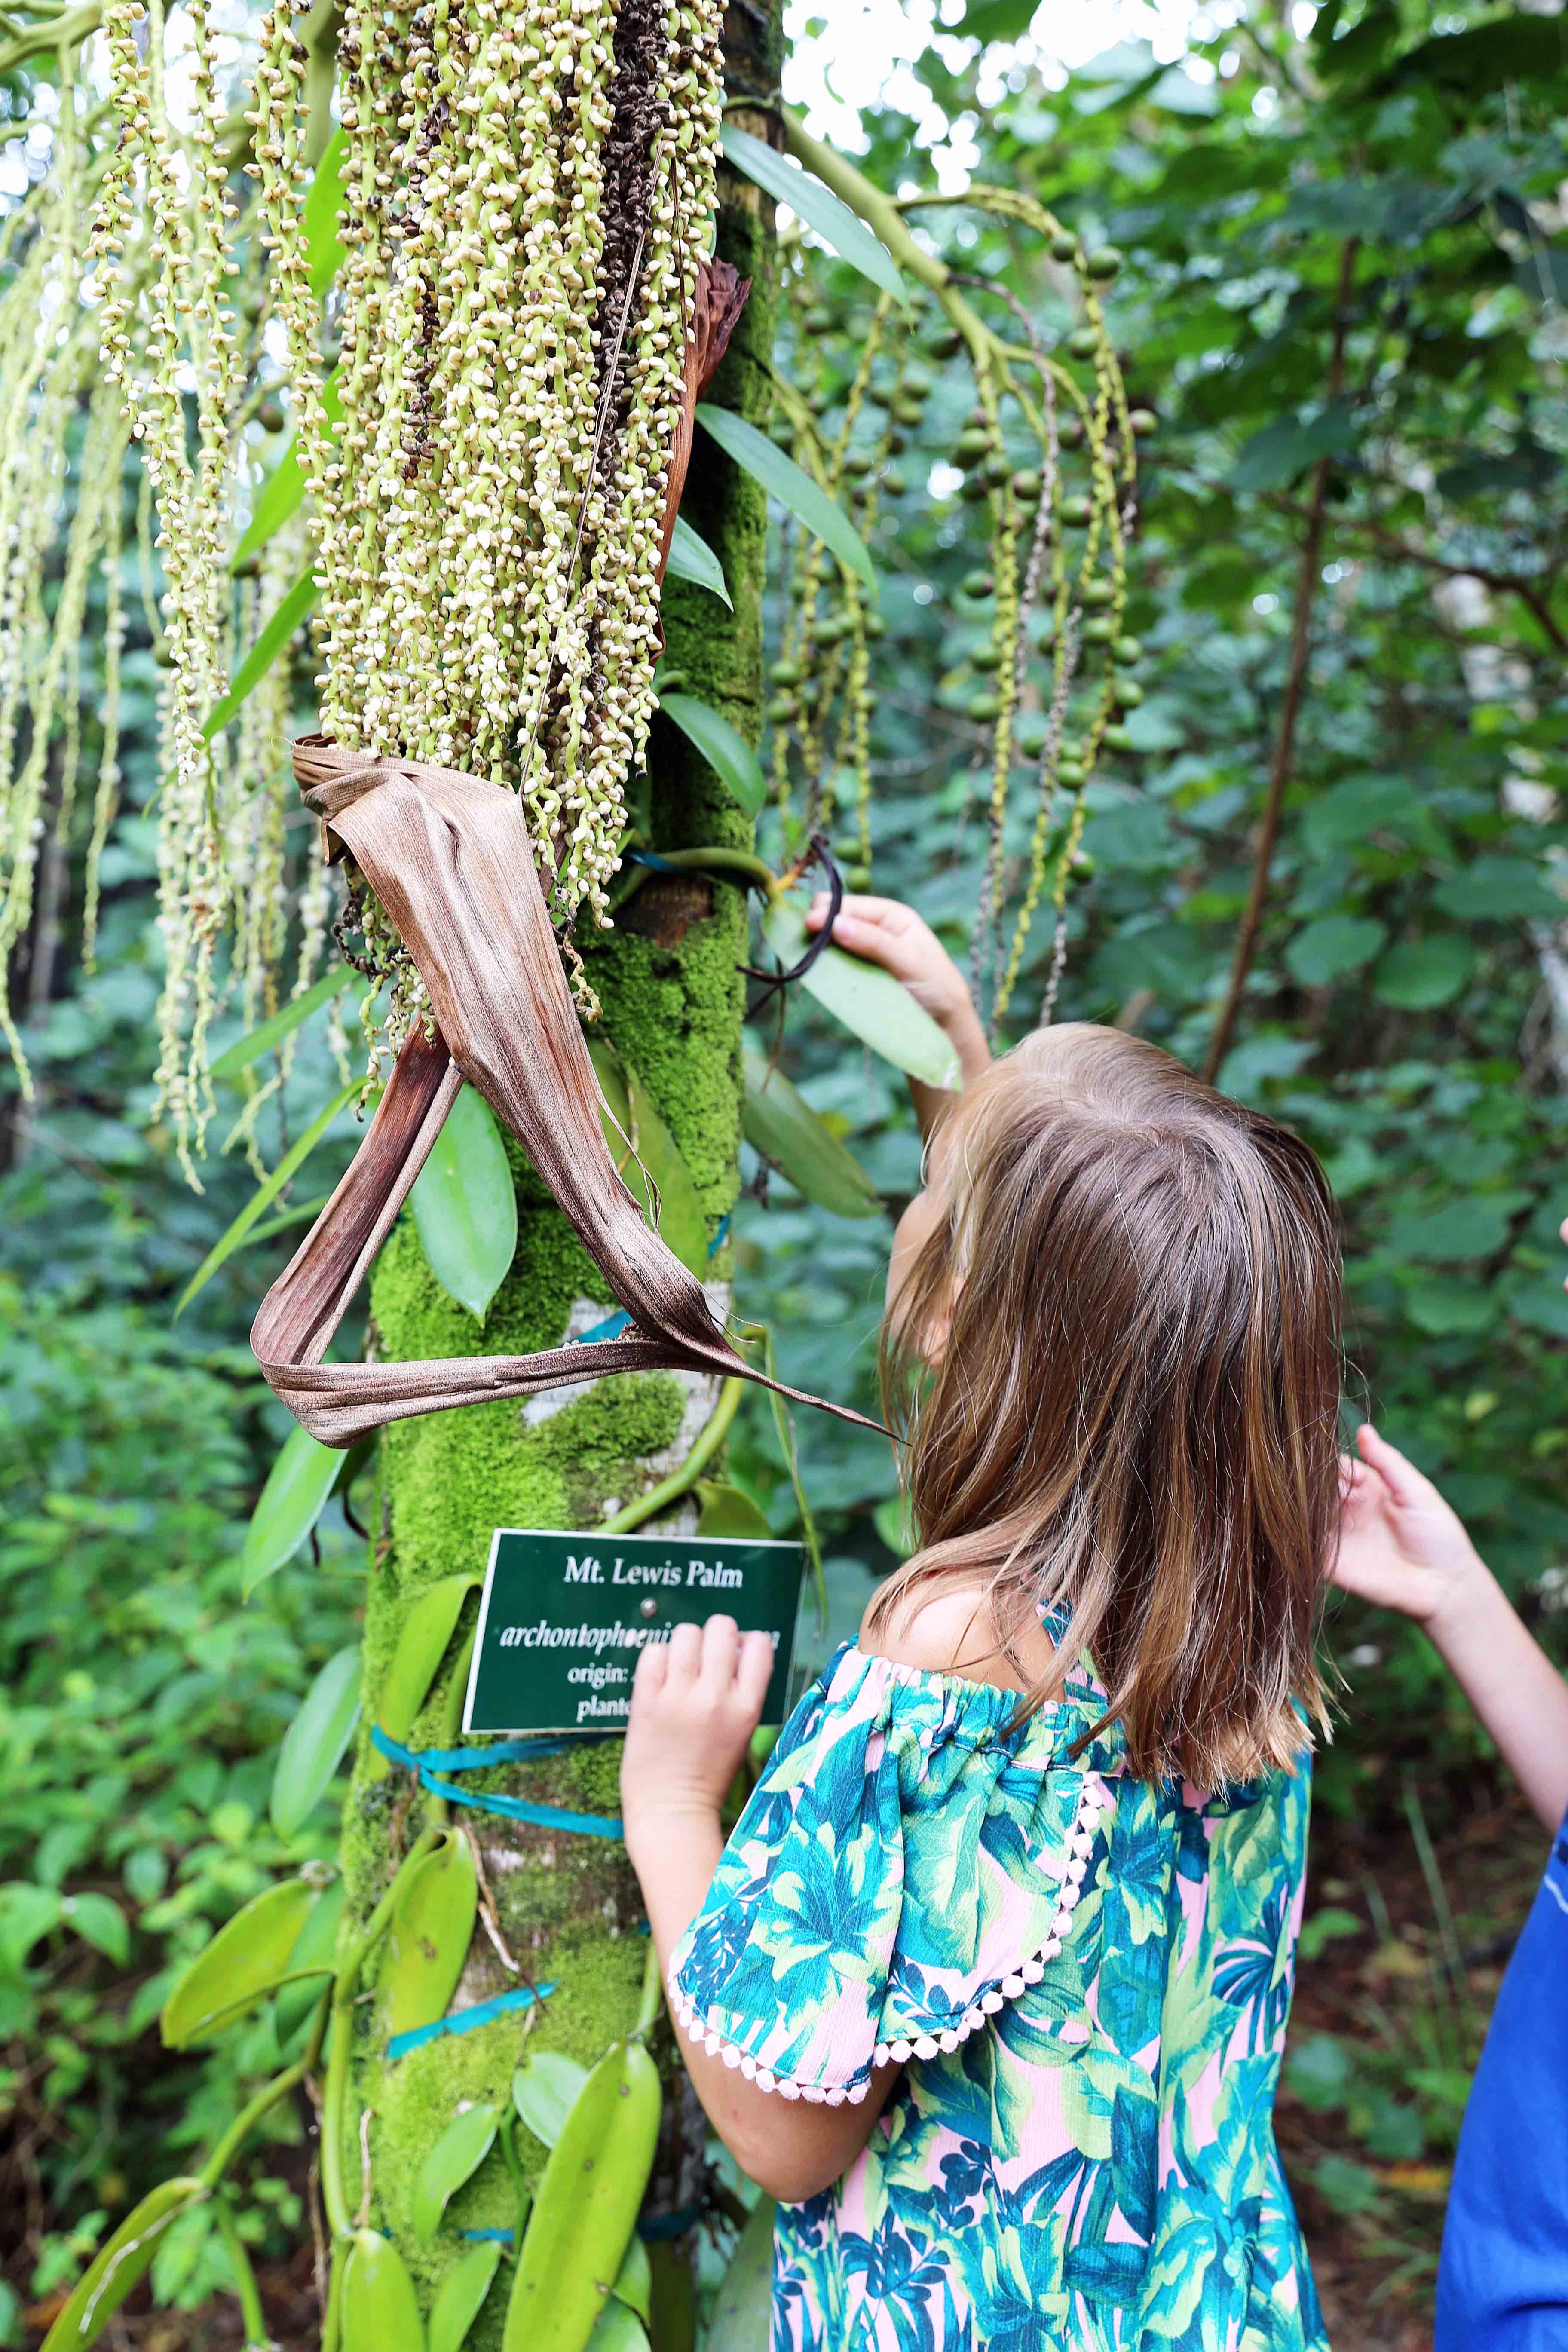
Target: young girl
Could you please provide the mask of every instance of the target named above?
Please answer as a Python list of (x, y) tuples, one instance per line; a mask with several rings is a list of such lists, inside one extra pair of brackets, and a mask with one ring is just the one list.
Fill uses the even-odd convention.
[(1086, 1024), (1039, 1032), (992, 1066), (960, 976), (917, 917), (885, 901), (848, 898), (836, 935), (911, 984), (958, 1046), (966, 1087), (934, 1126), (927, 1186), (900, 1221), (889, 1278), (883, 1380), (921, 1549), (875, 1596), (863, 1625), (799, 1704), (726, 1847), (719, 1811), (761, 1712), (772, 1646), (718, 1617), (641, 1657), (622, 1768), (625, 1822), (692, 2079), (714, 2126), (745, 2171), (777, 2197), (773, 2352), (1088, 2352), (1173, 2344), (1192, 2352), (1299, 2352), (1325, 2339), (1271, 2125), (1304, 1874), (1315, 1612), (1338, 1521), (1339, 1274), (1330, 1197), (1310, 1153), (1274, 1122), (1225, 1100), (1151, 1045)]
[(1540, 1890), (1500, 1990), (1467, 2106), (1446, 2218), (1437, 2289), (1434, 2352), (1554, 2352), (1568, 2341), (1568, 1686), (1532, 1639), (1436, 1488), (1368, 1425), (1358, 1432), (1359, 1462), (1346, 1465), (1347, 1500), (1335, 1580), (1370, 1601), (1398, 1610), (1422, 1625), (1477, 1711), (1553, 1841)]

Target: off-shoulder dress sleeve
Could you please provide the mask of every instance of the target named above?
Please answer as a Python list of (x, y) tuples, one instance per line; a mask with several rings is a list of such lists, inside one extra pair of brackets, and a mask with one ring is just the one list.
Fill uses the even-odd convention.
[(874, 2066), (950, 2052), (1032, 1983), (1069, 1947), (1080, 1888), (1115, 1801), (1112, 1778), (1070, 1760), (1066, 1726), (1060, 1742), (1040, 1720), (1014, 1729), (1016, 1694), (949, 1675), (921, 1674), (846, 1646), (797, 1707), (731, 1835), (703, 1906), (671, 1955), (668, 1989), (681, 2028), (765, 2090), (834, 2105), (864, 2098)]

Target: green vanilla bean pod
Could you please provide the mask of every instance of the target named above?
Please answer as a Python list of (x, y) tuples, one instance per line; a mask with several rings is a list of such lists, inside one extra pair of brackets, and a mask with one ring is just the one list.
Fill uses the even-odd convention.
[(652, 2167), (661, 2111), (658, 2069), (642, 2042), (636, 2037), (613, 2044), (590, 2074), (567, 2116), (541, 2179), (519, 2258), (504, 2328), (501, 2352), (584, 2352), (620, 2273)]

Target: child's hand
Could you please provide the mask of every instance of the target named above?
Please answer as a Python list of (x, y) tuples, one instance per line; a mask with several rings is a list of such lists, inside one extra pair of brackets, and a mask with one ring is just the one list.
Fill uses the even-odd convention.
[(701, 1626), (678, 1624), (668, 1641), (644, 1649), (636, 1670), (621, 1769), (622, 1805), (628, 1849), (649, 1825), (675, 1817), (717, 1823), (721, 1809), (760, 1719), (775, 1659), (772, 1638), (760, 1631), (742, 1636), (732, 1618), (717, 1614)]
[(1368, 1424), (1356, 1432), (1360, 1459), (1342, 1457), (1341, 1545), (1331, 1576), (1335, 1584), (1379, 1606), (1394, 1609), (1424, 1625), (1436, 1638), (1488, 1575), (1459, 1519), (1435, 1486)]
[[(883, 898), (846, 895), (832, 933), (837, 945), (881, 967), (904, 984), (921, 1005), (932, 1015), (957, 1051), (965, 1084), (989, 1066), (990, 1053), (966, 984), (956, 964), (921, 918), (905, 904)], [(831, 899), (826, 892), (818, 892), (812, 901), (805, 917), (808, 930), (819, 931), (826, 919)]]

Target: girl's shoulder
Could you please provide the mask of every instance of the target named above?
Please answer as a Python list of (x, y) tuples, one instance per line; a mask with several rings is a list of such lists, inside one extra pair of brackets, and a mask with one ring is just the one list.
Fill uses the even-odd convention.
[(862, 1619), (858, 1646), (865, 1654), (921, 1674), (948, 1676), (1016, 1694), (1024, 1693), (1050, 1667), (1055, 1647), (1044, 1626), (1031, 1626), (1004, 1643), (998, 1637), (984, 1589), (975, 1586), (942, 1586), (924, 1594), (917, 1591), (885, 1612), (879, 1611), (874, 1595)]

